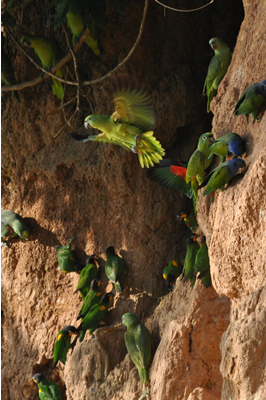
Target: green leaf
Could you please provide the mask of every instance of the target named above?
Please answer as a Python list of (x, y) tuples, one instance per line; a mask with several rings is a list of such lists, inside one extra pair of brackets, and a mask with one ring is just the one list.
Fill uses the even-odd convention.
[(56, 29), (61, 23), (65, 17), (69, 9), (69, 0), (59, 0), (58, 6), (57, 6), (55, 18), (54, 23), (54, 29)]

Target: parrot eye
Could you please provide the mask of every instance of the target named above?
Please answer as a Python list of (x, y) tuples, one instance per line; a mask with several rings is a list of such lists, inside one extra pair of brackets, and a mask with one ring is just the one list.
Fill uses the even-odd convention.
[(202, 139), (205, 140), (207, 139), (207, 136), (203, 136)]

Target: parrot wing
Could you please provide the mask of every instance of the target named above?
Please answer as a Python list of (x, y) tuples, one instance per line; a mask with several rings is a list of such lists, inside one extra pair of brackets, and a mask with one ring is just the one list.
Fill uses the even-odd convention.
[[(216, 168), (209, 174), (211, 176), (207, 176), (206, 181), (207, 186), (205, 191), (204, 194), (205, 195), (209, 194), (213, 192), (218, 188), (223, 190), (225, 184), (228, 182), (229, 178), (228, 170), (227, 165), (220, 165)], [(204, 184), (205, 180), (203, 183), (204, 187), (205, 186)]]
[(208, 252), (208, 249), (206, 243), (204, 243), (198, 251), (196, 255), (194, 269), (195, 272), (201, 272), (205, 271), (210, 268)]
[(78, 142), (84, 142), (95, 141), (99, 142), (108, 143), (121, 146), (127, 150), (129, 151), (131, 150), (131, 146), (124, 142), (116, 139), (114, 138), (110, 139), (104, 134), (106, 133), (101, 133), (97, 135), (92, 135), (88, 136), (85, 138), (79, 135), (75, 132), (71, 132), (70, 135), (72, 139)]
[(212, 89), (217, 90), (218, 86), (217, 84), (217, 87), (214, 83), (222, 67), (222, 63), (220, 57), (216, 54), (211, 60), (208, 70), (203, 90), (203, 94), (209, 96)]
[(144, 93), (140, 91), (129, 89), (125, 89), (113, 93), (113, 98), (114, 106), (115, 110), (112, 116), (113, 120), (119, 120), (131, 123), (131, 124), (136, 125), (143, 129), (143, 131), (147, 131), (152, 130), (155, 122), (155, 118), (152, 106), (149, 97)]
[(69, 336), (61, 333), (59, 333), (56, 339), (55, 345), (54, 348), (54, 357), (53, 359), (55, 367), (57, 363), (60, 359), (63, 364), (65, 364), (66, 360), (66, 355), (69, 349), (71, 340)]
[(49, 390), (51, 397), (48, 399), (57, 400), (62, 400), (62, 395), (60, 389), (54, 382), (50, 382), (49, 385)]

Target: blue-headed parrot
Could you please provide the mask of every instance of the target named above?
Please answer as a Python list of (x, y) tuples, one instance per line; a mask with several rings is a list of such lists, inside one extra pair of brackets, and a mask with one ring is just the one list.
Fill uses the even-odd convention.
[(242, 94), (236, 105), (234, 112), (235, 115), (245, 115), (246, 117), (247, 123), (249, 123), (249, 113), (252, 117), (254, 123), (255, 120), (259, 121), (258, 117), (260, 108), (263, 102), (266, 97), (266, 79), (257, 83), (255, 83), (249, 86)]

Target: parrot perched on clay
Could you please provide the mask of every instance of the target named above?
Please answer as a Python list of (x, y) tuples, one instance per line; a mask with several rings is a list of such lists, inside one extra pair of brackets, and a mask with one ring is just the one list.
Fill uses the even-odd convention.
[(183, 266), (179, 261), (173, 260), (168, 265), (163, 271), (163, 277), (166, 281), (166, 286), (168, 290), (172, 290), (174, 286), (176, 279), (181, 275), (183, 270)]
[(159, 165), (155, 165), (154, 167), (147, 170), (147, 176), (151, 179), (157, 181), (164, 186), (169, 188), (174, 189), (181, 193), (185, 194), (187, 197), (191, 198), (193, 197), (193, 193), (191, 185), (186, 183), (186, 179), (187, 163), (179, 160), (162, 159), (159, 163)]
[(109, 302), (113, 299), (113, 294), (110, 292), (103, 295), (100, 302), (92, 307), (82, 320), (82, 321), (80, 325), (77, 329), (77, 331), (81, 333), (80, 334), (79, 341), (82, 342), (85, 336), (87, 330), (89, 330), (89, 333), (92, 334), (103, 320), (105, 317), (108, 311), (108, 306)]
[[(5, 41), (3, 34), (1, 34), (1, 83), (4, 84), (11, 86), (12, 85), (16, 85), (17, 83), (14, 73), (14, 71), (10, 60), (7, 54), (4, 49), (4, 39)], [(20, 104), (20, 98), (18, 94), (18, 91), (14, 90), (13, 92), (18, 103), (19, 102)]]
[(210, 269), (206, 271), (207, 272), (203, 274), (205, 275), (200, 275), (199, 277), (201, 280), (203, 284), (206, 288), (211, 287), (212, 283), (210, 271)]
[(204, 197), (208, 194), (212, 194), (212, 199), (214, 199), (214, 192), (219, 188), (221, 192), (225, 189), (225, 185), (237, 174), (239, 169), (245, 167), (245, 163), (242, 159), (234, 158), (221, 164), (209, 173), (202, 184), (199, 188), (206, 186), (204, 193)]
[(126, 264), (123, 258), (119, 256), (116, 254), (113, 246), (109, 247), (108, 247), (106, 251), (106, 255), (105, 272), (108, 278), (114, 286), (117, 293), (118, 292), (122, 292), (124, 289), (124, 275), (127, 271), (126, 268)]
[(60, 360), (65, 366), (67, 353), (70, 347), (71, 343), (71, 336), (75, 334), (77, 335), (78, 333), (75, 327), (73, 326), (66, 326), (59, 332), (56, 338), (55, 343), (54, 349), (53, 364), (54, 368), (56, 366), (59, 360)]
[(215, 54), (211, 60), (208, 69), (207, 75), (204, 86), (203, 91), (203, 95), (207, 95), (208, 99), (207, 104), (207, 112), (210, 112), (210, 105), (211, 101), (216, 94), (219, 84), (225, 75), (231, 60), (231, 52), (228, 46), (219, 38), (215, 37), (210, 40), (209, 43), (213, 50)]
[(111, 116), (105, 115), (90, 115), (85, 118), (84, 125), (87, 130), (90, 127), (99, 129), (102, 132), (97, 135), (92, 135), (84, 139), (79, 136), (75, 133), (70, 134), (73, 139), (80, 142), (97, 141), (114, 144), (118, 145), (137, 154), (142, 168), (152, 166), (163, 158), (165, 152), (160, 143), (153, 135), (153, 128), (155, 121), (153, 110), (150, 100), (145, 93), (132, 89), (121, 89), (113, 93), (113, 99), (115, 110)]
[[(21, 43), (28, 47), (33, 48), (35, 51), (36, 55), (40, 58), (43, 68), (49, 70), (53, 67), (63, 58), (63, 54), (61, 49), (56, 39), (42, 36), (25, 35), (21, 39)], [(58, 97), (58, 99), (62, 100), (64, 95), (64, 87), (62, 82), (52, 77), (53, 82), (52, 87), (53, 94)], [(63, 79), (65, 75), (64, 70), (64, 66), (55, 72), (55, 75)]]
[(53, 382), (48, 381), (42, 374), (38, 373), (37, 373), (31, 378), (35, 381), (34, 382), (38, 384), (39, 392), (39, 396), (40, 400), (62, 400), (62, 394), (60, 388)]
[(94, 305), (99, 303), (101, 299), (102, 295), (102, 292), (100, 288), (101, 282), (99, 279), (96, 278), (92, 280), (89, 291), (85, 297), (77, 319), (84, 318), (85, 316)]
[(178, 220), (179, 219), (183, 219), (187, 226), (193, 232), (191, 233), (195, 233), (198, 227), (198, 225), (195, 213), (193, 209), (187, 210), (189, 209), (183, 209), (185, 210), (181, 210), (177, 215)]
[(74, 238), (72, 238), (66, 247), (62, 246), (55, 246), (57, 254), (58, 262), (60, 267), (63, 272), (68, 273), (82, 270), (84, 267), (84, 265), (78, 263), (75, 256), (74, 252), (71, 249), (71, 244)]
[[(70, 8), (66, 14), (68, 25), (73, 35), (73, 45), (75, 45), (76, 40), (80, 38), (82, 35), (85, 29), (80, 13), (75, 10)], [(95, 54), (95, 55), (99, 55), (100, 53), (98, 42), (96, 34), (96, 27), (93, 21), (91, 19), (88, 23), (88, 27), (90, 31), (90, 33), (85, 41)]]
[(255, 83), (248, 87), (242, 94), (236, 105), (234, 112), (235, 115), (245, 115), (246, 117), (247, 123), (249, 123), (249, 113), (252, 117), (254, 123), (258, 118), (259, 110), (263, 102), (266, 97), (266, 79), (257, 83)]
[(75, 292), (80, 291), (83, 301), (90, 290), (90, 286), (93, 279), (97, 277), (98, 273), (98, 271), (97, 267), (95, 263), (95, 256), (93, 255), (89, 257), (88, 257), (86, 261), (86, 265), (82, 270), (79, 277)]
[(149, 331), (144, 324), (142, 324), (135, 314), (131, 313), (127, 313), (122, 316), (122, 323), (127, 326), (127, 331), (124, 336), (124, 339), (127, 350), (131, 359), (137, 368), (141, 383), (147, 383), (149, 379), (149, 371), (151, 360), (152, 337)]
[(211, 165), (213, 158), (213, 154), (212, 157), (209, 147), (211, 138), (213, 137), (212, 133), (208, 132), (201, 135), (199, 139), (197, 148), (190, 158), (187, 166), (186, 181), (187, 183), (191, 182), (191, 185), (193, 189), (193, 193), (195, 198), (197, 199), (198, 183), (202, 183), (204, 179), (204, 171)]
[[(211, 281), (209, 277), (206, 281), (207, 276), (205, 275), (209, 275), (210, 267), (208, 251), (208, 248), (206, 242), (206, 238), (204, 235), (201, 242), (201, 246), (196, 255), (194, 267), (194, 271), (197, 276), (197, 272), (198, 273), (200, 274), (196, 278), (201, 279), (205, 287), (207, 287), (211, 286)], [(205, 280), (202, 280), (203, 276), (204, 277), (206, 276)], [(208, 286), (205, 285), (207, 284)]]
[(183, 280), (185, 281), (189, 279), (192, 287), (194, 286), (196, 279), (196, 277), (194, 271), (194, 265), (197, 253), (200, 248), (200, 247), (197, 241), (197, 236), (198, 235), (194, 234), (187, 238), (186, 245), (187, 243), (187, 250), (184, 263), (183, 274)]
[(228, 155), (230, 153), (235, 154), (233, 155), (237, 157), (241, 155), (243, 151), (242, 142), (242, 140), (240, 136), (236, 133), (228, 133), (216, 139), (209, 147), (211, 154), (215, 154), (220, 156), (220, 160), (222, 164), (223, 163)]
[(11, 211), (7, 210), (2, 210), (1, 213), (1, 245), (8, 247), (8, 246), (7, 242), (3, 241), (3, 238), (10, 236), (11, 237), (18, 236), (24, 239), (27, 239), (29, 235), (29, 230), (24, 222), (22, 217), (19, 215)]

